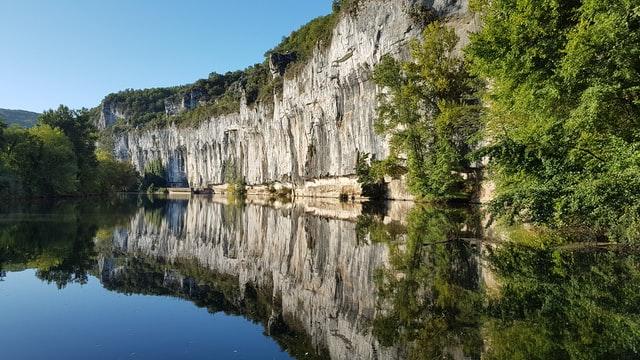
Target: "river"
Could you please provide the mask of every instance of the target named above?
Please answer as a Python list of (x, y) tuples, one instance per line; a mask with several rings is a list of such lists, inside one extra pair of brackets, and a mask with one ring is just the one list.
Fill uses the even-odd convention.
[(373, 204), (314, 199), (285, 203), (256, 199), (244, 201), (208, 196), (172, 197), (125, 196), (113, 198), (0, 205), (0, 359), (350, 359), (627, 359), (637, 358), (640, 345), (640, 258), (634, 249), (588, 244), (559, 244), (515, 231), (519, 240), (506, 242), (487, 237), (485, 218), (478, 209), (463, 207), (438, 207), (401, 202)]

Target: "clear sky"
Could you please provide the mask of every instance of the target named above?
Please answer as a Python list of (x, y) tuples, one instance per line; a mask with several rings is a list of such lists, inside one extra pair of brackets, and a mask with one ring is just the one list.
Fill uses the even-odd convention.
[(106, 94), (128, 88), (144, 88), (185, 84), (207, 76), (212, 71), (222, 72), (239, 69), (261, 61), (265, 52), (277, 44), (283, 37), (313, 18), (330, 12), (331, 0), (0, 0), (0, 108), (21, 109), (39, 112), (63, 104), (75, 108), (96, 106)]

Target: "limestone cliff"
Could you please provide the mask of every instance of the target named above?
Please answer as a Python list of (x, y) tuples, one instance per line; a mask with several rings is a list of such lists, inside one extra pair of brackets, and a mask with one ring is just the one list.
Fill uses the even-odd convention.
[[(360, 192), (354, 175), (357, 152), (371, 153), (379, 159), (387, 155), (388, 143), (375, 133), (373, 127), (379, 89), (372, 80), (372, 70), (385, 53), (406, 58), (408, 42), (420, 34), (423, 26), (412, 14), (417, 7), (442, 18), (456, 28), (464, 43), (467, 31), (475, 27), (474, 19), (467, 14), (467, 0), (362, 0), (357, 12), (342, 15), (335, 26), (331, 43), (317, 46), (312, 57), (296, 75), (284, 77), (282, 93), (274, 95), (273, 103), (260, 103), (249, 107), (243, 98), (239, 113), (212, 118), (195, 128), (181, 128), (174, 126), (161, 129), (132, 131), (117, 137), (115, 152), (119, 158), (128, 159), (141, 171), (149, 160), (160, 158), (167, 167), (169, 182), (198, 188), (224, 183), (226, 170), (231, 166), (243, 175), (248, 184), (263, 184), (277, 182), (296, 188), (300, 195), (317, 195), (346, 192), (354, 195)], [(112, 124), (123, 113), (116, 104), (102, 103), (101, 126)], [(195, 105), (198, 100), (191, 96), (181, 101), (165, 103), (167, 115)], [(394, 184), (389, 197), (398, 199), (411, 198), (401, 186)], [(272, 63), (273, 76), (279, 76), (278, 63)], [(324, 185), (318, 187), (318, 181), (324, 181)]]

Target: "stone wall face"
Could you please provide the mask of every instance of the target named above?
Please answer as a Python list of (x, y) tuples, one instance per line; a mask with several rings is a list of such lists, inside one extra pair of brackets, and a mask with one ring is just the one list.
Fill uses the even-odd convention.
[[(128, 133), (118, 139), (115, 152), (120, 158), (129, 159), (140, 171), (148, 161), (159, 158), (167, 165), (169, 182), (187, 182), (192, 187), (204, 187), (225, 182), (225, 174), (232, 167), (244, 176), (248, 184), (283, 183), (302, 189), (300, 195), (316, 194), (304, 185), (317, 179), (350, 179), (350, 186), (358, 186), (353, 176), (358, 152), (368, 153), (382, 159), (388, 152), (387, 140), (374, 132), (377, 100), (380, 90), (372, 80), (373, 69), (384, 54), (391, 54), (397, 57), (407, 57), (408, 42), (420, 35), (422, 29), (409, 13), (412, 7), (419, 5), (432, 9), (462, 33), (467, 31), (471, 23), (467, 14), (467, 0), (371, 0), (363, 2), (356, 15), (343, 15), (334, 30), (332, 43), (325, 46), (319, 45), (313, 56), (296, 76), (284, 78), (283, 94), (274, 97), (273, 103), (248, 107), (244, 101), (239, 113), (211, 119), (196, 128), (169, 128)], [(117, 115), (108, 113), (113, 106), (103, 103), (103, 119), (113, 119)], [(404, 199), (411, 197), (401, 190), (390, 198)], [(340, 189), (331, 189), (339, 193)]]

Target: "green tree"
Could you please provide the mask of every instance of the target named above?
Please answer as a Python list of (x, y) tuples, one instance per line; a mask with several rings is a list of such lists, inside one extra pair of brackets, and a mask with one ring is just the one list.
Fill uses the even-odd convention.
[(59, 130), (46, 125), (40, 125), (27, 130), (17, 127), (11, 127), (4, 131), (4, 145), (0, 150), (0, 178), (7, 188), (2, 190), (2, 196), (10, 197), (25, 196), (51, 196), (76, 194), (78, 190), (77, 170), (76, 159), (71, 141)]
[(0, 117), (0, 198), (5, 198), (22, 195), (22, 187), (14, 172), (9, 167), (8, 158), (4, 153), (6, 143), (5, 138), (5, 131), (7, 128), (6, 122)]
[(590, 234), (587, 239), (608, 239), (620, 241), (640, 241), (640, 130), (640, 14), (638, 1), (550, 0), (538, 1), (495, 0), (479, 3), (484, 25), (481, 31), (473, 37), (466, 53), (474, 73), (488, 79), (491, 84), (487, 98), (488, 112), (485, 138), (491, 142), (484, 152), (491, 157), (491, 169), (498, 188), (492, 210), (512, 221), (530, 222), (566, 228), (581, 228)]
[(466, 72), (463, 60), (454, 54), (458, 39), (453, 30), (435, 21), (426, 28), (421, 41), (414, 41), (411, 45), (412, 61), (400, 62), (386, 55), (374, 71), (374, 80), (386, 89), (380, 97), (376, 127), (378, 133), (391, 135), (391, 154), (387, 161), (395, 164), (389, 168), (405, 167), (410, 188), (415, 195), (430, 200), (468, 198), (471, 192), (469, 179), (473, 178), (474, 170), (469, 158), (470, 152), (476, 147), (477, 141), (475, 135), (479, 129), (481, 108), (475, 95), (478, 87), (478, 81)]
[(0, 153), (4, 169), (3, 182), (8, 187), (3, 189), (3, 195), (9, 197), (19, 197), (24, 195), (31, 196), (37, 195), (39, 190), (38, 177), (34, 176), (39, 164), (39, 155), (40, 143), (26, 130), (15, 126), (7, 128), (4, 132), (4, 138), (2, 151)]
[(141, 183), (141, 190), (146, 190), (150, 187), (156, 188), (161, 187), (166, 187), (166, 170), (160, 159), (155, 159), (150, 161), (145, 165), (143, 173), (143, 177)]
[(78, 190), (78, 169), (72, 142), (67, 138), (61, 130), (53, 128), (47, 125), (39, 125), (29, 130), (29, 134), (33, 136), (39, 143), (39, 148), (38, 159), (36, 167), (31, 175), (35, 177), (39, 187), (38, 193), (46, 195), (66, 195), (75, 194)]
[(140, 180), (139, 175), (133, 165), (129, 163), (116, 160), (112, 154), (103, 150), (98, 150), (96, 154), (98, 162), (97, 171), (98, 191), (105, 194), (122, 191), (133, 191), (138, 189)]
[(43, 113), (39, 118), (39, 124), (44, 124), (55, 128), (59, 128), (72, 142), (74, 152), (77, 158), (77, 165), (78, 171), (77, 175), (80, 189), (86, 192), (95, 192), (96, 184), (95, 170), (97, 165), (97, 161), (95, 153), (96, 148), (95, 144), (97, 139), (96, 130), (93, 124), (91, 115), (88, 110), (84, 109), (80, 110), (72, 110), (62, 104), (55, 110), (50, 110)]
[(1, 117), (0, 118), (0, 146), (2, 146), (3, 138), (4, 134), (3, 136), (4, 131), (7, 127), (7, 123), (5, 119)]

